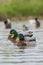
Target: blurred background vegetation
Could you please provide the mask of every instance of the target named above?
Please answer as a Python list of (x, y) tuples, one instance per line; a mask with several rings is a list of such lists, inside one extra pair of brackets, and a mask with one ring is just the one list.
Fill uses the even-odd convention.
[(43, 16), (43, 0), (0, 0), (0, 17), (3, 17), (1, 16), (6, 17), (10, 17), (8, 18), (15, 17), (22, 17), (35, 16)]

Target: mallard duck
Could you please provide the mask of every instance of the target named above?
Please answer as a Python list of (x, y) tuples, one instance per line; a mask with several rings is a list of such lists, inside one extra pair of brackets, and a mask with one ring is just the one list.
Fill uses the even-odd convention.
[(11, 23), (9, 19), (8, 19), (4, 21), (5, 27), (6, 29), (10, 29), (11, 27)]
[(25, 25), (23, 25), (23, 31), (27, 31), (28, 29), (29, 28)]
[[(25, 34), (25, 35), (22, 34), (17, 32), (17, 31), (13, 29), (11, 30), (10, 31), (8, 38), (10, 41), (14, 43), (14, 45), (17, 45), (19, 49), (20, 48), (24, 48), (28, 46), (29, 48), (30, 45), (33, 45), (33, 41), (37, 41), (36, 40), (33, 36), (33, 35), (30, 34), (29, 36)], [(31, 33), (33, 32), (28, 32)], [(32, 44), (31, 43), (32, 41)]]
[(39, 23), (38, 18), (36, 18), (32, 20), (29, 20), (29, 27), (34, 29), (35, 28), (39, 28), (40, 26), (40, 21)]
[(13, 38), (15, 38), (21, 33), (26, 37), (32, 37), (33, 36), (33, 32), (29, 31), (30, 32), (25, 32), (21, 31), (23, 32), (17, 32), (15, 29), (11, 29), (8, 35), (8, 39)]
[(38, 18), (35, 18), (36, 24), (36, 28), (39, 28), (40, 26), (40, 21), (39, 23)]
[(19, 34), (17, 38), (16, 39), (17, 45), (20, 49), (31, 46), (35, 46), (36, 44), (35, 45), (36, 39), (34, 38), (30, 38), (29, 40), (29, 37), (25, 37), (23, 34)]
[(12, 42), (14, 43), (18, 35), (17, 31), (13, 29), (9, 31), (11, 32), (8, 34), (8, 39)]

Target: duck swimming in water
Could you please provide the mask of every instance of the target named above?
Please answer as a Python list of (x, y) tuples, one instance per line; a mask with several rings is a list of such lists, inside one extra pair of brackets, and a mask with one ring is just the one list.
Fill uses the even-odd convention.
[[(34, 36), (30, 34), (29, 36), (25, 34), (26, 35), (24, 35), (20, 33), (18, 35), (18, 32), (16, 30), (12, 29), (9, 34), (8, 38), (11, 42), (15, 43), (13, 44), (19, 47), (17, 48), (24, 48), (28, 46), (28, 48), (31, 44), (31, 42), (34, 43), (32, 42), (37, 40), (33, 37)], [(31, 31), (30, 33), (32, 33)]]
[(17, 31), (13, 29), (11, 30), (10, 31), (10, 32), (8, 36), (8, 39), (12, 42), (14, 43), (18, 35)]
[(38, 19), (39, 18), (34, 18), (36, 19), (29, 20), (29, 28), (31, 29), (35, 29), (40, 27), (40, 23)]
[(32, 37), (33, 36), (33, 32), (29, 31), (30, 32), (22, 32), (24, 31), (20, 32), (18, 32), (14, 29), (11, 29), (8, 36), (8, 39), (12, 38), (16, 38), (21, 32), (25, 37)]
[(17, 38), (16, 37), (17, 46), (21, 49), (23, 49), (27, 47), (33, 46), (37, 45), (35, 44), (36, 40), (35, 38), (30, 38), (29, 40), (29, 37), (25, 37), (23, 34), (19, 34)]
[(11, 27), (11, 23), (9, 19), (8, 19), (4, 21), (5, 27), (6, 29), (10, 29)]
[(36, 24), (36, 28), (39, 28), (40, 26), (40, 21), (39, 23), (38, 18), (35, 18)]
[(23, 34), (19, 34), (16, 40), (17, 44), (17, 46), (21, 49), (25, 48), (27, 45), (24, 41), (24, 35)]

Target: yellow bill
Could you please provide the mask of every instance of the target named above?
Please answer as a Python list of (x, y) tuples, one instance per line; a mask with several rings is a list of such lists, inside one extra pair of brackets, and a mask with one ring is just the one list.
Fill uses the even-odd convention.
[(12, 34), (11, 37), (12, 39), (14, 36), (14, 34)]
[(19, 42), (20, 41), (18, 36), (16, 39), (16, 42)]

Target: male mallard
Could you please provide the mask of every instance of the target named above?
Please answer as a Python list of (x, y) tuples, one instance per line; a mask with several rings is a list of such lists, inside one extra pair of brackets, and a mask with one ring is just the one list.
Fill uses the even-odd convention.
[[(12, 29), (9, 34), (8, 39), (20, 48), (24, 48), (28, 46), (28, 47), (34, 44), (31, 44), (31, 42), (34, 43), (32, 42), (37, 40), (35, 38), (31, 38), (34, 36), (31, 36), (31, 34), (30, 35), (30, 36), (25, 35), (21, 34), (18, 34), (18, 32), (16, 30)], [(29, 33), (33, 33), (31, 32)], [(16, 43), (15, 44), (15, 42), (16, 42)]]
[(5, 27), (6, 29), (10, 29), (11, 27), (11, 23), (9, 19), (8, 19), (4, 21)]
[(16, 38), (18, 35), (17, 31), (13, 29), (11, 30), (10, 31), (10, 32), (8, 36), (8, 39), (13, 42), (15, 42)]
[(34, 41), (35, 43), (36, 39), (34, 38), (30, 38), (29, 40), (29, 36), (27, 39), (23, 34), (19, 34), (17, 38), (16, 39), (17, 44), (18, 42), (17, 46), (20, 48), (23, 48), (35, 45), (36, 44), (32, 42)]

